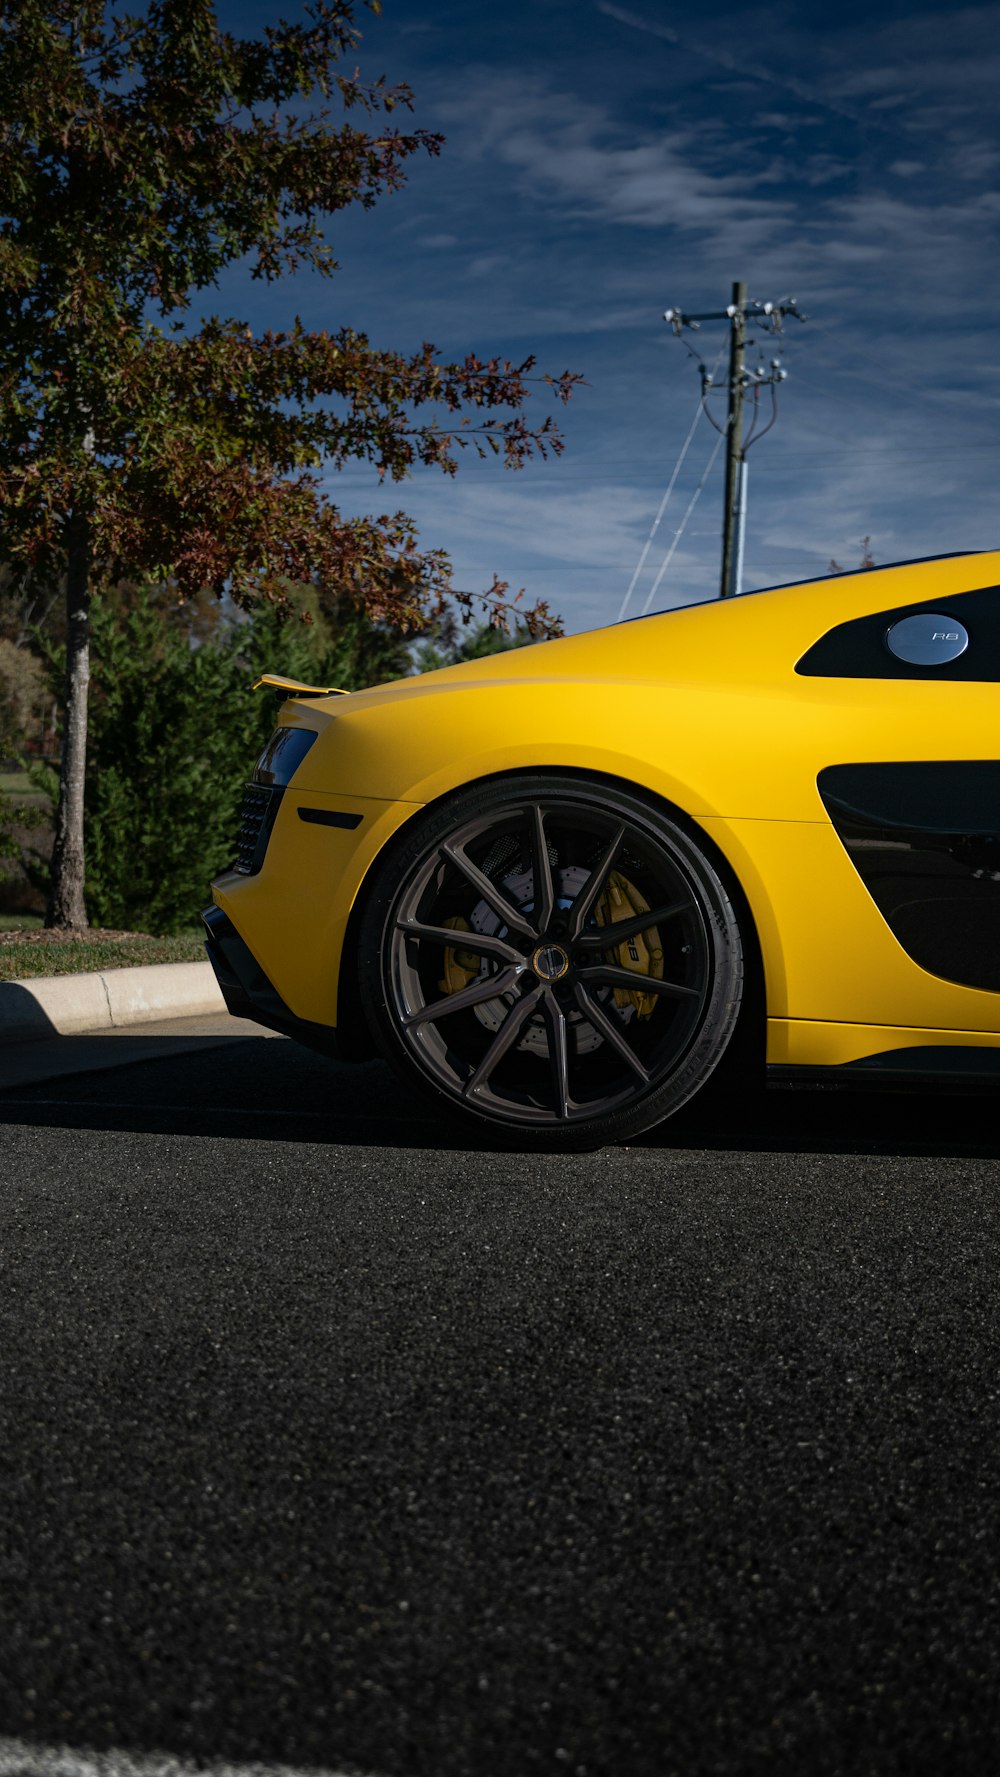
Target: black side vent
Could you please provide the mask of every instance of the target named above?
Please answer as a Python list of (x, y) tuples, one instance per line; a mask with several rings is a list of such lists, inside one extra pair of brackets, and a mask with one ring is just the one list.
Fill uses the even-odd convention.
[(251, 782), (246, 784), (242, 808), (242, 814), (237, 843), (237, 857), (233, 868), (240, 873), (248, 875), (256, 874), (262, 867), (268, 843), (284, 790)]
[(886, 922), (901, 946), (921, 968), (948, 981), (1000, 994), (1000, 760), (867, 763), (827, 767), (818, 774), (818, 788), (838, 836)]

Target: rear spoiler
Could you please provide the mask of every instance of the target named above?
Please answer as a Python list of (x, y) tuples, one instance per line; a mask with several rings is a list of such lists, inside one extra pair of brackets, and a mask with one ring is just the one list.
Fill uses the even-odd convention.
[(309, 685), (281, 675), (265, 673), (256, 680), (253, 687), (254, 691), (264, 685), (275, 691), (280, 702), (289, 698), (314, 697), (333, 695), (349, 695), (348, 691), (338, 687)]

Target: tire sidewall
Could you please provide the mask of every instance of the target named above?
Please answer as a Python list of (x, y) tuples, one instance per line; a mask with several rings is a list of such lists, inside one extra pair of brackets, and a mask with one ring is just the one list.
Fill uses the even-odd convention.
[[(449, 1118), (490, 1137), (495, 1145), (557, 1150), (592, 1148), (628, 1139), (669, 1117), (698, 1092), (723, 1058), (739, 1017), (744, 979), (743, 944), (737, 914), (722, 879), (688, 823), (618, 783), (591, 775), (549, 772), (519, 772), (471, 786), (417, 813), (376, 862), (359, 927), (359, 981), (362, 1005), (379, 1050), (408, 1084), (417, 1086)], [(473, 817), (502, 812), (518, 802), (549, 799), (591, 807), (596, 803), (622, 817), (669, 853), (697, 898), (706, 934), (711, 978), (700, 1020), (671, 1074), (621, 1108), (549, 1128), (493, 1117), (474, 1103), (461, 1101), (422, 1069), (405, 1042), (394, 1015), (387, 979), (389, 942), (398, 905), (411, 878), (447, 836)]]

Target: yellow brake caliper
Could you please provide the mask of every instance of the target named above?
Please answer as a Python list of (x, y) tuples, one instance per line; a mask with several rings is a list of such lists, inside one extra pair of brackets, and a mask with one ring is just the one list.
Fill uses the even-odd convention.
[[(619, 873), (613, 870), (595, 908), (595, 916), (599, 925), (611, 925), (649, 911), (649, 905), (638, 889)], [(613, 953), (619, 966), (635, 974), (662, 979), (664, 958), (657, 928), (652, 928), (627, 938)], [(658, 995), (617, 986), (614, 990), (615, 1003), (621, 1010), (633, 1005), (639, 1018), (649, 1018), (655, 1008)]]
[[(444, 974), (438, 985), (441, 993), (452, 994), (470, 985), (480, 972), (480, 958), (471, 951), (448, 947), (444, 953)], [(443, 922), (444, 926), (457, 932), (472, 930), (467, 920), (461, 915), (447, 917)]]

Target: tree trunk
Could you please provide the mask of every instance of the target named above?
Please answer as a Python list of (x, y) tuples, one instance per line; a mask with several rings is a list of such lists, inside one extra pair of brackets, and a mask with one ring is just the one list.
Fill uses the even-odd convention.
[(90, 667), (90, 538), (88, 521), (83, 514), (74, 514), (68, 524), (66, 693), (59, 798), (52, 863), (50, 898), (46, 916), (46, 926), (82, 930), (88, 926), (84, 897), (84, 800)]

